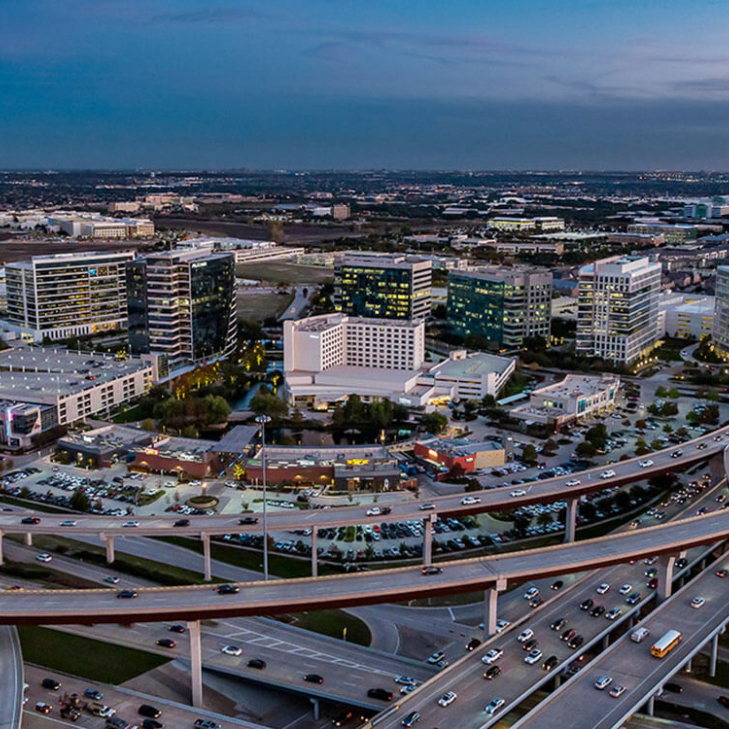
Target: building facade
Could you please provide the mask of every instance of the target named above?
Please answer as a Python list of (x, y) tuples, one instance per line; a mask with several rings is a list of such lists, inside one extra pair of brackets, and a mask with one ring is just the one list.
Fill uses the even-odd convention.
[(701, 296), (680, 294), (669, 291), (662, 294), (659, 301), (659, 332), (669, 337), (680, 338), (688, 338), (700, 340), (703, 336), (712, 335), (714, 316), (715, 299), (711, 296)]
[(5, 269), (7, 306), (6, 323), (11, 331), (38, 342), (47, 337), (52, 340), (109, 332), (125, 328), (127, 324), (126, 267), (134, 258), (134, 252), (86, 252), (33, 257), (31, 260), (7, 264)]
[(712, 334), (713, 341), (715, 346), (725, 358), (729, 355), (729, 266), (717, 266), (716, 273), (715, 296), (715, 304)]
[(598, 357), (629, 365), (652, 349), (660, 335), (659, 326), (659, 300), (661, 281), (661, 265), (647, 257), (635, 256), (618, 256), (597, 261), (580, 269), (576, 339), (576, 352), (585, 357)]
[(387, 319), (426, 319), (431, 313), (432, 262), (416, 257), (399, 255), (347, 254), (335, 266), (334, 301), (336, 310), (352, 316)]
[(165, 355), (171, 367), (185, 363), (208, 361), (229, 356), (236, 347), (235, 267), (233, 253), (213, 253), (209, 248), (151, 253), (128, 265), (127, 296), (129, 319), (129, 340), (132, 353), (156, 353)]
[(448, 278), (448, 292), (447, 309), (449, 325), (461, 336), (475, 335), (506, 346), (520, 346), (525, 338), (540, 336), (548, 338), (550, 334), (552, 283), (552, 274), (548, 272), (532, 272), (508, 268), (494, 267), (465, 271), (450, 271)]

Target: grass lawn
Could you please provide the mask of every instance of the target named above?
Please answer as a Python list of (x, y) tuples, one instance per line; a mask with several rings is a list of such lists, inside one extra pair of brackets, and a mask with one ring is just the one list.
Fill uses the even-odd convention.
[(50, 513), (69, 513), (69, 509), (63, 509), (42, 503), (29, 500), (20, 499), (9, 496), (0, 496), (0, 502), (32, 509), (38, 511)]
[(334, 638), (342, 639), (344, 628), (347, 629), (346, 641), (365, 646), (369, 646), (371, 641), (371, 634), (365, 622), (341, 610), (322, 610), (318, 611), (284, 615), (277, 618), (282, 622), (304, 629)]
[(138, 404), (117, 414), (111, 419), (113, 423), (122, 424), (137, 421), (143, 419), (143, 415)]
[(283, 282), (291, 284), (314, 284), (332, 281), (334, 277), (334, 272), (332, 268), (300, 265), (293, 263), (276, 263), (268, 262), (262, 263), (243, 264), (236, 266), (236, 275), (242, 278), (259, 280), (276, 284)]
[(36, 563), (25, 563), (6, 560), (0, 568), (0, 574), (2, 575), (46, 583), (51, 588), (81, 589), (85, 588), (98, 587), (97, 583), (66, 573), (58, 571)]
[(170, 659), (136, 650), (35, 626), (18, 626), (19, 633), (24, 661), (58, 671), (100, 682), (118, 685), (168, 662)]
[(237, 315), (242, 318), (246, 318), (261, 321), (269, 317), (277, 317), (284, 313), (293, 299), (293, 294), (287, 294), (283, 295), (275, 294), (258, 294), (260, 293), (246, 294), (238, 294), (237, 301)]

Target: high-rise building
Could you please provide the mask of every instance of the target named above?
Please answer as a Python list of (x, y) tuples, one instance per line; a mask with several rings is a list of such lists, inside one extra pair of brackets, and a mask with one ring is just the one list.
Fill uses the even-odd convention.
[(31, 261), (24, 261), (7, 264), (5, 269), (7, 301), (6, 328), (34, 341), (42, 341), (44, 337), (54, 340), (107, 332), (125, 328), (127, 323), (126, 281), (126, 266), (135, 256), (130, 252), (85, 252), (32, 257)]
[(552, 276), (551, 272), (537, 272), (501, 267), (486, 267), (468, 271), (452, 270), (448, 276), (447, 314), (449, 323), (454, 330), (462, 336), (477, 335), (487, 340), (508, 346), (520, 346), (527, 337), (549, 337), (551, 312)]
[(716, 271), (715, 296), (715, 305), (714, 309), (712, 337), (715, 346), (724, 357), (729, 356), (729, 266), (717, 266)]
[(399, 255), (350, 254), (343, 257), (335, 266), (334, 299), (336, 310), (352, 316), (374, 318), (397, 319), (425, 319), (430, 315), (431, 307), (432, 262), (418, 257)]
[(127, 280), (127, 296), (129, 316), (129, 340), (132, 353), (154, 353), (165, 354), (170, 365), (209, 360), (228, 356), (234, 350), (236, 343), (235, 278), (234, 256), (230, 253), (216, 253), (207, 248), (149, 253), (129, 264)]
[(580, 269), (579, 279), (576, 348), (578, 354), (589, 357), (599, 357), (625, 364), (631, 363), (652, 349), (659, 336), (659, 302), (661, 279), (661, 264), (643, 256), (616, 256), (595, 262)]

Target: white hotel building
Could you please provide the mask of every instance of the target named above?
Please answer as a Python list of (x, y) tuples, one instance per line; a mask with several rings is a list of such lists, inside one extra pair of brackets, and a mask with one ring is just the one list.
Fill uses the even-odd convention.
[(427, 407), (438, 401), (454, 399), (478, 399), (487, 394), (496, 395), (514, 371), (515, 360), (481, 353), (451, 352), (449, 359), (433, 364), (425, 363), (425, 331), (423, 320), (372, 319), (352, 317), (339, 313), (322, 315), (302, 320), (284, 322), (284, 367), (287, 397), (292, 404), (308, 404), (320, 408), (345, 399), (351, 394), (357, 394), (365, 400), (387, 399), (411, 407)]

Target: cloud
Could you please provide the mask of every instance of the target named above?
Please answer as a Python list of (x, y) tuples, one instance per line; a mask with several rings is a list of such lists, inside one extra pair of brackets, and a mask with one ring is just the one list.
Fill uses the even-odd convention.
[(207, 7), (195, 10), (176, 12), (158, 13), (151, 16), (150, 21), (155, 22), (189, 24), (215, 24), (244, 21), (261, 18), (257, 11), (224, 5), (211, 7)]

